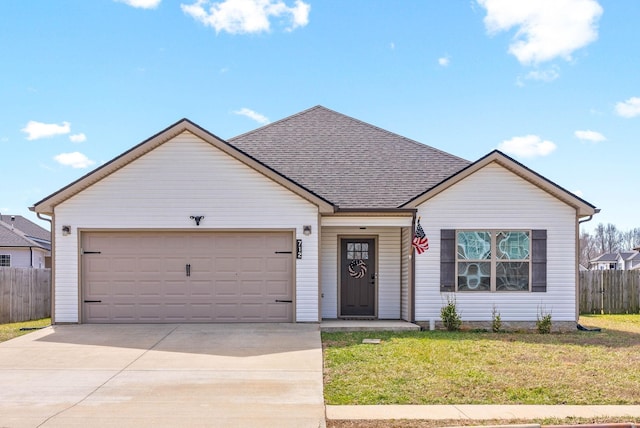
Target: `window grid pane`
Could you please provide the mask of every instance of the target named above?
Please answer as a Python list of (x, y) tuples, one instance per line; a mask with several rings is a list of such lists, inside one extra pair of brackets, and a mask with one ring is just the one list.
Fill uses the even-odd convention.
[(458, 242), (457, 246), (458, 250), (458, 259), (463, 260), (491, 260), (491, 233), (483, 231), (472, 232), (466, 231), (464, 232), (458, 232)]
[(0, 267), (10, 267), (10, 260), (11, 256), (9, 255), (0, 255)]
[(491, 262), (458, 262), (458, 287), (459, 291), (489, 291), (491, 288)]
[(498, 262), (496, 268), (496, 291), (528, 291), (529, 287), (529, 262)]
[(347, 243), (347, 260), (364, 260), (368, 259), (368, 243)]
[(496, 240), (496, 255), (498, 259), (505, 260), (529, 260), (530, 252), (530, 241), (528, 232), (512, 232), (502, 231), (497, 233)]

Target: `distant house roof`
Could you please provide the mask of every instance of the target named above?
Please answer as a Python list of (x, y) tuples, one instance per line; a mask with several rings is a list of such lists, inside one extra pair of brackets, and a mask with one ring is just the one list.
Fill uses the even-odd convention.
[(252, 131), (230, 139), (229, 143), (233, 145), (342, 208), (398, 208), (413, 198), (471, 164), (466, 160), (426, 145), (320, 106), (317, 106)]
[(604, 253), (594, 259), (591, 260), (591, 263), (604, 262), (613, 262), (617, 261), (618, 255), (618, 253)]
[(51, 241), (50, 232), (33, 222), (19, 215), (0, 215), (0, 246), (7, 247), (40, 247), (49, 250), (51, 249)]
[(639, 260), (640, 260), (640, 252), (636, 251), (632, 251), (630, 252), (620, 252), (619, 254), (622, 259), (626, 261)]

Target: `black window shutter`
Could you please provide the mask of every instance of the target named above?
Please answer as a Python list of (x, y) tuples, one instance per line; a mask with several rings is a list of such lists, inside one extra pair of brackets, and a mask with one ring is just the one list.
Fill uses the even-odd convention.
[(531, 256), (532, 264), (532, 292), (547, 292), (547, 230), (532, 230), (531, 234), (532, 252)]
[(455, 289), (455, 269), (456, 257), (455, 234), (455, 230), (451, 229), (441, 229), (440, 248), (440, 259), (441, 263), (440, 270), (440, 292), (453, 292)]

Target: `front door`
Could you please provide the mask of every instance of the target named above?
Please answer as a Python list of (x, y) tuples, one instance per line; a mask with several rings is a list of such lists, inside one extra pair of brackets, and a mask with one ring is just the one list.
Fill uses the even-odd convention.
[(341, 288), (341, 307), (340, 316), (345, 317), (353, 316), (360, 317), (375, 317), (376, 280), (375, 251), (375, 239), (341, 238), (341, 261), (340, 266)]

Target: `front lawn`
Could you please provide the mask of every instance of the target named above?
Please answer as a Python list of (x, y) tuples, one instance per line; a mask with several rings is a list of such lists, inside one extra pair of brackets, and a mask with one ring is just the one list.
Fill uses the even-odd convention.
[(45, 327), (51, 324), (51, 318), (46, 318), (44, 319), (14, 323), (0, 324), (0, 343), (22, 335), (26, 334), (30, 332), (34, 329)]
[[(581, 316), (582, 325), (602, 328), (601, 332), (575, 332), (558, 334), (424, 331), (399, 333), (386, 332), (323, 333), (325, 394), (325, 403), (333, 405), (356, 404), (488, 404), (640, 404), (640, 315)], [(382, 338), (381, 344), (361, 344), (364, 338)]]

